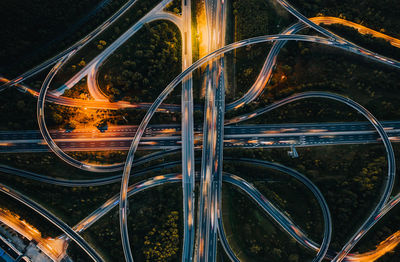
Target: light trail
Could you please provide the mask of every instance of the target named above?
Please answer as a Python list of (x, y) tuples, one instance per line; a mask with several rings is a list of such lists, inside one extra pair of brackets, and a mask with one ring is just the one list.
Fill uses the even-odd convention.
[[(203, 143), (200, 184), (197, 232), (197, 238), (196, 243), (197, 247), (195, 260), (199, 262), (216, 261), (216, 248), (218, 228), (217, 223), (217, 196), (221, 190), (222, 176), (222, 168), (223, 136), (224, 126), (223, 128), (225, 100), (224, 59), (222, 56), (207, 64), (205, 77), (206, 99), (204, 112)], [(206, 0), (205, 3), (208, 37), (208, 53), (223, 46), (225, 37), (224, 23), (225, 19), (225, 5), (219, 0)]]
[[(207, 55), (190, 66), (174, 79), (151, 105), (136, 133), (127, 156), (122, 177), (120, 197), (119, 201), (120, 225), (124, 254), (127, 261), (133, 261), (129, 243), (127, 224), (127, 197), (130, 172), (133, 165), (134, 156), (144, 132), (151, 118), (164, 100), (172, 91), (178, 83), (182, 82), (185, 78), (190, 77), (191, 72), (203, 64), (212, 60), (231, 50), (253, 44), (271, 41), (280, 44), (293, 40), (319, 43), (342, 49), (400, 69), (400, 62), (384, 57), (355, 45), (348, 41), (317, 25), (317, 20), (308, 19), (298, 12), (285, 0), (276, 1), (307, 26), (316, 30), (327, 37), (292, 35), (287, 31), (280, 35), (262, 36), (240, 41), (221, 48)], [(379, 122), (367, 111), (352, 100), (332, 94), (317, 92), (311, 94), (301, 94), (293, 100), (309, 97), (322, 97), (340, 101), (357, 110), (365, 116), (377, 130), (387, 150), (388, 162), (388, 175), (384, 191), (377, 206), (363, 225), (338, 254), (334, 261), (342, 261), (353, 247), (372, 226), (387, 212), (398, 203), (398, 199), (390, 202), (390, 208), (386, 205), (393, 185), (394, 173), (394, 157), (389, 138)], [(47, 90), (53, 78), (61, 67), (83, 46), (96, 35), (92, 33), (82, 40), (73, 49), (72, 47), (51, 61), (47, 61), (24, 77), (20, 77), (7, 83), (6, 85), (17, 84), (27, 78), (55, 62), (57, 62), (46, 78), (38, 96), (37, 116), (40, 130), (46, 142), (56, 155), (69, 164), (81, 169), (94, 172), (111, 172), (119, 169), (122, 165), (99, 166), (83, 163), (70, 157), (59, 148), (49, 134), (44, 119), (44, 106)], [(116, 49), (111, 49), (102, 55), (84, 70), (91, 70), (91, 81), (96, 81), (95, 72), (108, 55)], [(255, 93), (246, 101), (239, 102), (234, 108), (240, 107), (247, 102), (255, 99), (262, 91), (262, 84), (255, 88)], [(371, 32), (377, 36), (382, 37), (375, 31), (369, 31), (361, 26), (339, 21), (355, 28), (361, 33)], [(216, 145), (217, 137), (215, 133), (206, 139), (208, 145)], [(280, 48), (276, 48), (269, 61), (267, 68), (272, 66)], [(220, 108), (217, 113), (215, 109), (205, 115), (208, 120), (212, 115), (215, 120), (215, 114), (219, 114), (224, 110)], [(173, 22), (174, 18), (157, 14), (152, 18), (159, 19), (169, 19)], [(216, 191), (208, 190), (208, 195), (215, 200), (220, 186)], [(234, 120), (239, 122), (256, 116), (260, 111), (249, 116)], [(222, 153), (212, 149), (213, 157), (222, 157)], [(212, 213), (210, 207), (207, 212), (209, 216), (216, 217), (216, 207)], [(207, 166), (221, 167), (220, 163), (211, 161)], [(272, 106), (279, 106), (289, 102), (285, 99)], [(113, 21), (112, 19), (104, 23), (102, 27), (107, 28)], [(268, 81), (268, 74), (262, 73), (263, 81)], [(213, 33), (209, 32), (220, 41), (214, 27)], [(398, 48), (397, 43), (392, 39), (386, 39)], [(298, 30), (303, 27), (294, 25), (293, 31)], [(201, 243), (198, 249), (202, 250), (207, 247)], [(117, 48), (123, 40), (112, 45)], [(381, 250), (386, 250), (387, 245), (382, 245)], [(84, 249), (90, 253), (90, 249), (83, 245)], [(120, 15), (127, 9), (120, 9)], [(92, 89), (98, 86), (93, 82)], [(217, 128), (220, 133), (224, 128)], [(81, 73), (77, 79), (86, 73)], [(211, 243), (211, 249), (216, 246)], [(193, 152), (193, 148), (186, 152)], [(96, 258), (94, 253), (91, 258)], [(218, 204), (218, 200), (213, 203)], [(162, 1), (165, 3), (170, 1)]]
[(379, 244), (376, 249), (371, 251), (359, 254), (354, 254), (353, 253), (351, 257), (346, 257), (346, 261), (367, 262), (372, 262), (377, 260), (392, 250), (397, 247), (400, 242), (400, 231), (397, 231)]
[(38, 244), (38, 248), (46, 254), (50, 258), (55, 261), (62, 258), (66, 255), (66, 244), (65, 240), (48, 238), (43, 238), (41, 232), (33, 226), (29, 224), (18, 215), (13, 213), (6, 209), (0, 208), (0, 221), (20, 234), (30, 241), (36, 241)]
[[(193, 261), (195, 232), (194, 228), (195, 212), (195, 171), (194, 148), (194, 132), (193, 109), (193, 82), (192, 75), (190, 74), (182, 81), (182, 93), (181, 106), (182, 120), (181, 124), (182, 142), (182, 166), (183, 214), (184, 228), (183, 239), (182, 262), (189, 262)], [(191, 0), (182, 1), (182, 16), (183, 24), (181, 32), (182, 42), (182, 69), (183, 71), (192, 64), (192, 49), (191, 28), (192, 24), (191, 21), (192, 17), (191, 8)], [(171, 132), (177, 132), (176, 129)]]
[(380, 38), (385, 40), (389, 42), (392, 46), (399, 48), (400, 48), (400, 39), (395, 38), (374, 30), (366, 27), (364, 26), (350, 21), (336, 17), (324, 16), (320, 16), (322, 17), (316, 17), (310, 18), (310, 20), (319, 25), (323, 23), (323, 24), (328, 25), (335, 24), (339, 24), (356, 29), (360, 34), (365, 35), (370, 35), (376, 38)]
[(97, 261), (99, 262), (104, 261), (99, 254), (80, 236), (61, 220), (38, 204), (25, 196), (19, 193), (11, 188), (4, 185), (0, 184), (0, 192), (6, 194), (29, 208), (30, 208), (42, 216), (48, 221), (59, 229), (71, 239), (80, 247), (82, 248), (93, 261)]

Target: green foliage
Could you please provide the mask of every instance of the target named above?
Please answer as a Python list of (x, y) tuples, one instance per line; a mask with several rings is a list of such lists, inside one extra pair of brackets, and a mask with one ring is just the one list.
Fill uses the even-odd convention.
[[(130, 198), (130, 206), (128, 220), (128, 224), (131, 243), (134, 247), (132, 251), (135, 261), (179, 261), (182, 250), (182, 244), (181, 225), (183, 224), (181, 212), (179, 208), (182, 202), (182, 192), (179, 184), (173, 184), (162, 186), (147, 190)], [(103, 218), (90, 228), (87, 232), (93, 240), (93, 245), (109, 254), (110, 261), (123, 261), (123, 253), (121, 248), (120, 231), (115, 229), (118, 228), (118, 210), (114, 209), (110, 214)]]
[(279, 19), (276, 10), (270, 5), (268, 1), (252, 0), (233, 0), (233, 14), (235, 19), (236, 29), (235, 36), (236, 41), (260, 35), (277, 33), (279, 30), (276, 23)]
[[(278, 13), (279, 9), (278, 9), (268, 1), (252, 0), (233, 0), (233, 16), (235, 31), (234, 41), (237, 41), (257, 36), (275, 34), (280, 32), (290, 19), (285, 13)], [(250, 86), (255, 80), (263, 64), (268, 53), (269, 43), (265, 43), (263, 44), (258, 44), (235, 50), (234, 55), (234, 61), (236, 64), (236, 69), (234, 73), (236, 80), (235, 90), (228, 89), (228, 93), (227, 100), (236, 99), (244, 95), (244, 94)]]
[(369, 163), (367, 167), (363, 168), (359, 175), (359, 176), (354, 178), (354, 182), (356, 183), (355, 187), (360, 187), (361, 190), (365, 191), (366, 194), (370, 193), (368, 192), (373, 192), (376, 186), (376, 184), (379, 180), (379, 178), (385, 171), (386, 165), (386, 161), (384, 156), (381, 157), (373, 160), (373, 162)]
[(0, 100), (0, 130), (13, 130), (30, 129), (34, 129), (38, 128), (36, 122), (36, 103), (35, 99), (29, 94), (25, 94), (20, 92), (15, 89), (9, 88), (1, 93)]
[(185, 1), (183, 0), (174, 0), (164, 9), (167, 11), (174, 13), (178, 15), (182, 14), (182, 1)]
[(65, 91), (62, 96), (68, 97), (70, 98), (86, 100), (90, 100), (92, 99), (87, 88), (86, 78), (85, 78), (82, 80), (77, 84), (71, 88), (66, 90)]
[[(103, 77), (99, 79), (104, 92), (108, 95), (109, 99), (114, 101), (119, 100), (149, 102), (153, 101), (173, 78), (181, 72), (181, 44), (180, 35), (176, 27), (167, 22), (159, 22), (148, 25), (124, 45), (124, 49), (119, 51), (111, 57), (100, 73)], [(177, 103), (180, 99), (175, 99)]]
[(155, 262), (172, 261), (171, 259), (175, 257), (179, 249), (178, 245), (179, 241), (178, 228), (178, 211), (172, 211), (168, 216), (168, 220), (164, 224), (160, 226), (156, 226), (145, 236), (145, 240), (144, 242), (145, 248), (143, 251), (147, 262)]

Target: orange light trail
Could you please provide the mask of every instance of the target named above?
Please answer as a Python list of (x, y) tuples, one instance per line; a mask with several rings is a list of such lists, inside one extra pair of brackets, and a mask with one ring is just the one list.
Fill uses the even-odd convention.
[(400, 39), (397, 39), (382, 33), (366, 27), (356, 23), (339, 18), (335, 17), (327, 17), (321, 16), (323, 17), (318, 17), (310, 18), (311, 21), (315, 23), (319, 24), (323, 23), (327, 25), (335, 24), (339, 24), (350, 27), (356, 29), (359, 33), (364, 35), (369, 34), (377, 38), (381, 38), (386, 40), (387, 41), (393, 46), (399, 48), (400, 48)]
[(10, 211), (6, 209), (0, 208), (0, 221), (29, 240), (34, 240), (38, 243), (37, 247), (41, 250), (48, 256), (54, 260), (57, 261), (64, 257), (67, 245), (65, 241), (60, 239), (42, 238), (41, 232), (25, 221), (21, 219), (19, 215), (15, 214)]
[(394, 249), (400, 242), (400, 230), (390, 236), (385, 240), (380, 243), (375, 250), (360, 254), (353, 254), (347, 258), (349, 261), (366, 262), (372, 262), (377, 260), (386, 254)]

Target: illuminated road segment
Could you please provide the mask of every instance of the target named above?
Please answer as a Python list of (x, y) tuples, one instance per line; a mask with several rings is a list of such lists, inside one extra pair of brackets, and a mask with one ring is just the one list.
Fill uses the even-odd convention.
[[(1, 190), (43, 215), (72, 239), (95, 261), (103, 260), (76, 232), (80, 233), (113, 207), (119, 205), (120, 227), (125, 260), (133, 261), (127, 226), (127, 199), (130, 194), (165, 183), (183, 181), (184, 236), (182, 261), (216, 261), (217, 233), (229, 257), (234, 261), (238, 261), (225, 237), (221, 214), (221, 189), (223, 180), (239, 187), (252, 197), (288, 234), (301, 244), (318, 252), (313, 261), (320, 261), (325, 257), (337, 262), (345, 260), (356, 261), (379, 256), (372, 251), (360, 257), (348, 253), (374, 224), (399, 202), (399, 195), (389, 201), (394, 182), (395, 170), (394, 154), (390, 140), (398, 140), (395, 128), (383, 125), (368, 111), (354, 101), (336, 94), (324, 92), (309, 92), (297, 94), (245, 115), (225, 120), (225, 110), (235, 109), (253, 101), (262, 93), (270, 78), (279, 52), (287, 41), (308, 41), (339, 48), (385, 64), (396, 69), (400, 68), (399, 62), (355, 45), (324, 28), (318, 24), (341, 24), (355, 28), (362, 34), (370, 34), (388, 40), (394, 47), (400, 47), (399, 40), (343, 19), (327, 17), (306, 18), (284, 0), (275, 1), (301, 21), (277, 35), (262, 36), (244, 40), (225, 46), (224, 39), (226, 22), (224, 0), (205, 0), (207, 14), (209, 54), (192, 64), (191, 35), (191, 0), (182, 0), (182, 17), (162, 11), (172, 0), (164, 0), (147, 14), (55, 92), (48, 92), (49, 86), (58, 72), (72, 56), (120, 17), (135, 1), (130, 1), (102, 25), (76, 44), (53, 58), (13, 80), (1, 79), (8, 86), (15, 86), (38, 97), (37, 118), (41, 134), (45, 142), (54, 153), (67, 163), (77, 168), (93, 172), (113, 172), (123, 169), (123, 175), (99, 181), (70, 181), (50, 180), (43, 176), (5, 166), (0, 167), (0, 171), (48, 183), (56, 183), (67, 186), (98, 185), (121, 181), (121, 192), (72, 229), (64, 224), (35, 203), (4, 186)], [(332, 226), (328, 208), (321, 193), (312, 183), (303, 176), (282, 166), (275, 167), (295, 176), (311, 190), (319, 201), (324, 214), (325, 226), (324, 241), (320, 246), (308, 238), (301, 229), (277, 209), (270, 205), (269, 201), (247, 182), (233, 175), (222, 173), (223, 147), (243, 147), (304, 146), (345, 143), (343, 136), (353, 137), (350, 143), (383, 142), (386, 149), (388, 165), (387, 176), (379, 202), (367, 219), (339, 252), (328, 251)], [(168, 20), (176, 24), (183, 38), (182, 59), (182, 73), (172, 81), (152, 104), (138, 104), (110, 103), (98, 90), (97, 71), (107, 58), (146, 23), (161, 19)], [(72, 143), (85, 143), (89, 139), (81, 136), (74, 138), (72, 134), (64, 135), (68, 138), (56, 138), (60, 133), (50, 133), (46, 126), (44, 105), (47, 101), (68, 106), (112, 109), (139, 108), (148, 110), (141, 123), (130, 136), (114, 137), (100, 137), (94, 146), (81, 146), (86, 149), (112, 148), (111, 143), (119, 142), (116, 150), (129, 149), (126, 162), (109, 165), (94, 165), (76, 160), (64, 152), (77, 150)], [(370, 128), (329, 132), (322, 128), (302, 132), (291, 126), (292, 132), (282, 132), (282, 127), (274, 133), (252, 131), (253, 127), (238, 127), (242, 133), (224, 134), (229, 128), (223, 126), (244, 121), (258, 116), (291, 102), (314, 97), (342, 102), (362, 114), (376, 131)], [(225, 106), (224, 54), (235, 49), (262, 42), (273, 42), (273, 46), (255, 83), (243, 97)], [(156, 177), (129, 187), (129, 178), (141, 159), (134, 160), (134, 154), (139, 147), (155, 149), (173, 149), (168, 153), (182, 151), (182, 175), (174, 174)], [(206, 100), (204, 113), (205, 119), (203, 129), (196, 130), (193, 123), (192, 71), (205, 65), (209, 68), (206, 72)], [(144, 136), (150, 120), (157, 110), (182, 111), (181, 134), (156, 135)], [(195, 146), (202, 150), (199, 203), (196, 246), (194, 247), (194, 228)], [(87, 76), (89, 93), (97, 100), (92, 102), (63, 98), (58, 96)], [(39, 93), (20, 83), (53, 64), (55, 64), (45, 80)], [(182, 83), (182, 105), (160, 105), (179, 83)], [(323, 36), (298, 35), (294, 33), (308, 27), (318, 31)], [(18, 139), (3, 139), (0, 149), (12, 150), (12, 144), (18, 144)], [(148, 157), (145, 161), (162, 157), (164, 151)], [(179, 164), (171, 162), (142, 172)], [(255, 160), (237, 159), (256, 165), (263, 164)], [(43, 141), (39, 138), (33, 140), (43, 145)], [(400, 238), (394, 235), (392, 245)], [(390, 245), (384, 245), (380, 250), (387, 250)], [(204, 133), (196, 139), (196, 131)], [(62, 144), (74, 140), (70, 145)], [(311, 138), (307, 142), (304, 137)]]

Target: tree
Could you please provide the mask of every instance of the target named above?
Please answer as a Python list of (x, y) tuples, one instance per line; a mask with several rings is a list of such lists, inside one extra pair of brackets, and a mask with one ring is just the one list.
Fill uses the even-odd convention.
[(150, 262), (157, 261), (155, 262), (171, 261), (175, 256), (179, 248), (178, 220), (178, 211), (172, 211), (168, 216), (167, 221), (161, 226), (155, 226), (145, 237), (144, 243), (145, 247), (143, 253), (145, 256), (146, 262)]

